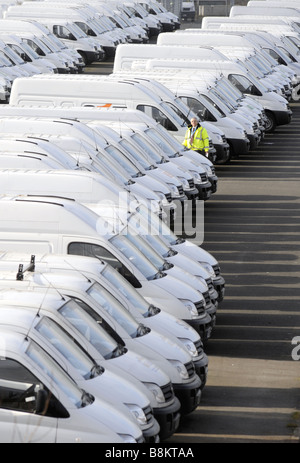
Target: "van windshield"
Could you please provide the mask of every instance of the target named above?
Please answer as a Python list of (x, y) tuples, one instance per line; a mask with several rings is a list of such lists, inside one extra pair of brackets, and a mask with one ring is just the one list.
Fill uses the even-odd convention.
[(145, 132), (146, 136), (150, 138), (152, 142), (156, 144), (159, 150), (160, 149), (162, 153), (162, 154), (166, 155), (169, 157), (173, 157), (175, 154), (173, 147), (165, 140), (157, 130), (151, 129), (147, 129)]
[(52, 358), (39, 346), (35, 342), (31, 341), (26, 353), (31, 360), (39, 366), (44, 373), (50, 378), (50, 382), (57, 385), (61, 391), (63, 391), (74, 405), (78, 408), (80, 408), (85, 405), (82, 401), (83, 391), (76, 384)]
[(139, 270), (146, 279), (150, 280), (154, 279), (158, 277), (158, 270), (156, 266), (139, 250), (130, 241), (125, 235), (119, 235), (114, 237), (110, 240), (111, 244), (117, 248), (130, 262), (134, 266)]
[(129, 141), (124, 138), (123, 137), (120, 141), (120, 145), (138, 162), (140, 163), (143, 168), (147, 170), (150, 169), (152, 162), (149, 158), (135, 148)]
[(126, 299), (128, 301), (138, 310), (142, 316), (148, 316), (148, 311), (149, 305), (145, 299), (138, 293), (132, 285), (113, 268), (109, 265), (107, 265), (102, 272), (102, 276), (110, 282)]
[[(166, 110), (165, 111), (172, 116), (181, 127), (187, 127), (190, 123), (190, 122), (187, 116), (177, 107), (172, 103), (170, 102), (165, 102), (161, 103), (162, 108)], [(191, 112), (190, 115), (192, 116)]]
[(121, 303), (107, 290), (98, 283), (96, 281), (87, 291), (88, 295), (106, 311), (128, 334), (132, 338), (138, 337), (139, 329), (139, 324)]
[(158, 252), (153, 249), (145, 239), (133, 232), (132, 226), (128, 228), (128, 233), (126, 236), (129, 241), (134, 244), (135, 247), (155, 265), (158, 271), (162, 271), (168, 268), (168, 265)]
[(78, 304), (74, 301), (70, 300), (59, 309), (59, 313), (67, 320), (84, 336), (87, 342), (91, 343), (96, 350), (106, 359), (113, 358), (118, 349), (118, 345), (114, 339), (109, 335), (101, 325), (102, 321), (100, 315), (98, 318), (98, 322), (88, 313), (89, 307), (85, 310)]
[(160, 163), (164, 162), (164, 158), (154, 149), (150, 142), (149, 142), (140, 134), (136, 133), (134, 134), (133, 134), (132, 138), (149, 157), (153, 163), (157, 164), (161, 164)]
[(46, 339), (50, 342), (53, 347), (59, 351), (62, 356), (66, 358), (81, 375), (85, 379), (90, 379), (99, 375), (103, 371), (100, 366), (99, 368), (89, 355), (83, 351), (70, 335), (55, 322), (49, 318), (44, 316), (34, 328)]
[(111, 145), (110, 145), (103, 150), (108, 154), (108, 157), (110, 157), (114, 159), (131, 177), (135, 177), (140, 176), (142, 175), (141, 171), (117, 148)]

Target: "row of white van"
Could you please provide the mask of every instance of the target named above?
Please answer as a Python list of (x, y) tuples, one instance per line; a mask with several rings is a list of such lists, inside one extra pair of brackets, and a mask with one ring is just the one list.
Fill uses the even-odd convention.
[(45, 25), (53, 33), (68, 45), (81, 53), (86, 62), (97, 61), (97, 57), (93, 56), (95, 47), (104, 53), (101, 59), (114, 56), (116, 46), (120, 43), (142, 43), (148, 42), (150, 37), (164, 31), (172, 31), (180, 27), (180, 21), (175, 15), (170, 13), (159, 3), (154, 0), (134, 0), (126, 2), (101, 0), (89, 2), (77, 0), (62, 2), (48, 1), (25, 1), (20, 4), (9, 5), (2, 16), (7, 19), (18, 19), (35, 20)]
[(165, 30), (174, 30), (181, 26), (178, 18), (165, 10), (159, 3), (148, 0), (124, 3), (116, 1), (113, 5), (105, 1), (86, 4), (78, 1), (57, 4), (53, 2), (20, 2), (16, 0), (2, 0), (0, 4), (2, 12), (0, 23), (0, 102), (6, 104), (9, 100), (12, 83), (16, 77), (45, 73), (75, 73), (82, 72), (86, 64), (104, 60), (114, 56), (117, 45), (121, 43), (147, 43), (151, 36)]
[[(216, 321), (217, 309), (224, 296), (224, 281), (217, 261), (194, 242), (178, 238), (160, 217), (164, 199), (170, 198), (175, 208), (175, 172), (180, 170), (186, 194), (192, 184), (184, 182), (184, 175), (192, 175), (196, 182), (196, 195), (204, 194), (210, 172), (212, 182), (218, 182), (208, 159), (182, 149), (182, 144), (158, 123), (137, 109), (91, 108), (76, 106), (76, 100), (65, 107), (30, 102), (1, 107), (0, 204), (0, 247), (3, 251), (0, 261), (1, 311), (1, 391), (6, 405), (0, 408), (1, 439), (7, 442), (20, 439), (41, 442), (91, 441), (104, 442), (156, 442), (172, 435), (178, 427), (181, 415), (189, 414), (198, 406), (207, 377), (208, 361), (202, 344), (209, 339)], [(60, 83), (91, 99), (97, 88), (119, 87), (113, 78), (77, 75), (42, 79), (38, 85), (38, 77), (16, 79), (26, 84), (44, 87), (44, 97)], [(170, 197), (158, 192), (156, 202), (153, 193), (164, 178), (169, 180)], [(123, 170), (130, 160), (131, 170), (141, 162), (141, 173), (129, 180), (129, 170)], [(137, 100), (150, 92), (151, 87), (136, 83)], [(133, 83), (121, 82), (123, 87), (133, 88)], [(81, 91), (86, 82), (91, 94)], [(19, 375), (12, 375), (17, 362)], [(148, 183), (141, 183), (148, 171)], [(46, 412), (42, 410), (48, 397)], [(11, 394), (16, 400), (10, 403)]]

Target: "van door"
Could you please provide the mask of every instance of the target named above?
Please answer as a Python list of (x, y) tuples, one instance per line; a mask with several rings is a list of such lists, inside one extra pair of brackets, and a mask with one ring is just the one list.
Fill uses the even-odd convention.
[(37, 378), (23, 365), (14, 359), (6, 358), (0, 358), (0, 442), (5, 443), (56, 443), (57, 425), (58, 418), (47, 409), (45, 413), (36, 411), (36, 397), (37, 389), (41, 389), (44, 387)]

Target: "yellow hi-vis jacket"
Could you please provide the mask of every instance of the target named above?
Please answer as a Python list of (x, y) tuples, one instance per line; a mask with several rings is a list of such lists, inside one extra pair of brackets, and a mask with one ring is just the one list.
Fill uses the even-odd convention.
[(209, 149), (209, 137), (206, 129), (199, 124), (198, 124), (192, 141), (191, 142), (192, 130), (192, 126), (188, 126), (188, 128), (185, 135), (185, 138), (182, 144), (187, 148), (189, 149), (202, 151), (203, 150), (208, 153)]

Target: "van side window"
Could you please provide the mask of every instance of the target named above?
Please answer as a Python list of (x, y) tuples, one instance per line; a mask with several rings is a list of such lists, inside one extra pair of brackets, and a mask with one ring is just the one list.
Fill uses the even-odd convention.
[(207, 108), (198, 100), (194, 98), (190, 97), (185, 97), (181, 96), (180, 99), (202, 120), (207, 121), (211, 121), (216, 122), (215, 118)]
[(29, 413), (42, 414), (48, 416), (53, 416), (53, 409), (60, 409), (54, 403), (58, 402), (52, 395), (50, 400), (49, 400), (47, 408), (41, 411), (37, 411), (36, 391), (43, 389), (50, 398), (49, 392), (31, 372), (21, 364), (13, 359), (6, 358), (0, 360), (0, 408)]
[(165, 114), (157, 108), (149, 105), (138, 105), (136, 110), (141, 110), (139, 111), (143, 112), (160, 124), (165, 128), (170, 131), (177, 131), (177, 129), (175, 125), (171, 122), (169, 118), (167, 118)]
[(137, 279), (112, 253), (105, 248), (101, 246), (94, 244), (79, 242), (71, 242), (68, 247), (68, 254), (86, 256), (91, 257), (95, 257), (108, 263), (115, 269), (125, 278), (136, 288), (140, 288), (141, 286), (140, 282)]
[(58, 25), (54, 25), (53, 28), (53, 34), (62, 39), (75, 40), (76, 40), (73, 34), (64, 26)]
[(40, 56), (45, 56), (45, 54), (37, 44), (33, 41), (30, 39), (24, 38), (21, 40), (31, 47), (33, 51), (34, 51)]
[(248, 94), (261, 96), (260, 92), (256, 87), (247, 77), (239, 75), (229, 74), (228, 79), (240, 92)]

